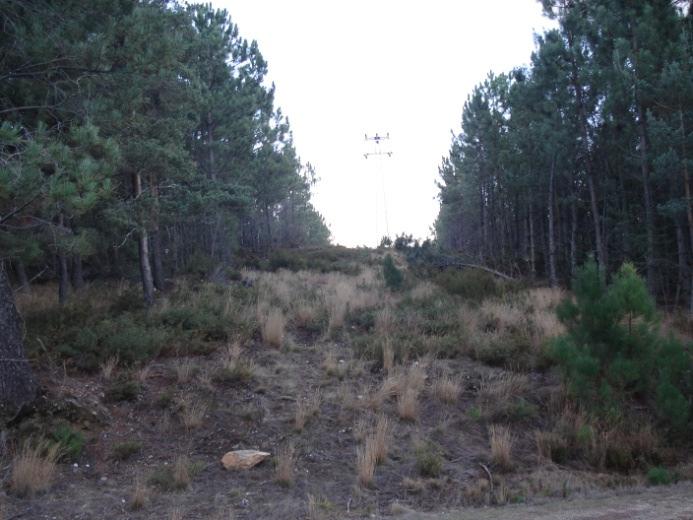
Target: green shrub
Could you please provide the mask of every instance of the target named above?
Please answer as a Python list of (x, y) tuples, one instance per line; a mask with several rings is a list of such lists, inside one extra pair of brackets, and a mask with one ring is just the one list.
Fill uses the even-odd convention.
[(451, 294), (475, 301), (479, 301), (501, 295), (503, 287), (501, 283), (497, 281), (493, 275), (484, 271), (473, 269), (448, 269), (433, 276), (433, 281), (447, 292)]
[(127, 441), (123, 442), (114, 444), (111, 454), (111, 458), (115, 460), (124, 461), (128, 459), (140, 451), (142, 447), (141, 443), (137, 441)]
[(113, 402), (134, 401), (138, 398), (141, 388), (136, 381), (119, 379), (110, 384), (106, 389), (104, 398), (108, 402)]
[(647, 475), (648, 482), (652, 485), (666, 485), (672, 483), (674, 480), (673, 476), (666, 468), (660, 467), (653, 467), (648, 470)]
[(52, 439), (60, 446), (59, 451), (62, 460), (70, 460), (72, 461), (78, 459), (81, 454), (86, 442), (84, 436), (81, 432), (73, 430), (68, 424), (60, 424), (51, 434)]
[(624, 400), (636, 398), (645, 400), (654, 395), (654, 401), (649, 403), (655, 412), (673, 428), (680, 430), (685, 429), (691, 415), (690, 397), (693, 393), (693, 366), (690, 355), (685, 351), (681, 343), (672, 338), (663, 338), (659, 335), (656, 321), (654, 301), (632, 265), (624, 264), (609, 286), (605, 283), (595, 262), (590, 260), (578, 273), (573, 283), (574, 299), (568, 299), (561, 303), (557, 310), (560, 320), (566, 325), (568, 333), (552, 341), (552, 354), (561, 367), (570, 389), (581, 401), (606, 416), (619, 415)]
[(386, 286), (392, 290), (401, 290), (404, 281), (404, 277), (400, 270), (396, 266), (391, 255), (387, 254), (383, 262), (383, 273)]
[(443, 461), (439, 448), (434, 444), (429, 442), (418, 444), (415, 450), (416, 464), (416, 468), (420, 475), (424, 477), (437, 478), (442, 471)]

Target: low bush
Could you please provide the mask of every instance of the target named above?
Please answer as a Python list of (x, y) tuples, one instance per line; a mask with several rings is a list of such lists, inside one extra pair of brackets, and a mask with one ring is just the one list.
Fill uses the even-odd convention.
[(130, 458), (141, 451), (142, 447), (141, 443), (137, 441), (126, 441), (119, 443), (117, 443), (113, 446), (112, 451), (110, 456), (113, 460), (124, 461)]
[(443, 465), (443, 459), (440, 452), (440, 448), (431, 442), (425, 442), (417, 445), (415, 449), (416, 468), (418, 472), (422, 477), (437, 478), (441, 473)]
[(497, 281), (493, 275), (484, 271), (473, 269), (448, 269), (437, 274), (433, 278), (434, 282), (450, 294), (457, 295), (475, 301), (481, 301), (488, 298), (499, 296), (503, 291), (503, 287), (502, 283)]
[(62, 460), (73, 461), (79, 458), (85, 445), (86, 441), (83, 434), (70, 428), (69, 424), (61, 424), (51, 433), (51, 437), (59, 446), (59, 452)]
[(397, 291), (403, 287), (404, 277), (401, 271), (397, 268), (391, 255), (387, 254), (383, 262), (383, 273), (385, 284), (389, 289)]
[(673, 482), (674, 478), (672, 474), (665, 468), (661, 467), (653, 467), (648, 470), (647, 475), (648, 482), (652, 485), (667, 485)]
[(104, 395), (105, 402), (121, 402), (126, 401), (131, 402), (137, 400), (138, 397), (141, 390), (140, 384), (136, 381), (124, 379), (119, 379), (110, 384), (105, 390)]

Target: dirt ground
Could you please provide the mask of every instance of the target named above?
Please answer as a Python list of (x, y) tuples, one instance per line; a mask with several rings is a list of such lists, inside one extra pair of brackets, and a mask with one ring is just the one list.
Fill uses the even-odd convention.
[(687, 482), (662, 488), (633, 490), (615, 495), (555, 501), (538, 505), (510, 505), (500, 508), (467, 509), (451, 512), (431, 514), (411, 513), (404, 514), (401, 518), (407, 520), (571, 520), (693, 520), (693, 484)]

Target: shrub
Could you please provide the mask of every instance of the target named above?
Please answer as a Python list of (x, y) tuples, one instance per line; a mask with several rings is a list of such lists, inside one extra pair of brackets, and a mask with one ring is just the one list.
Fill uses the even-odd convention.
[(653, 467), (648, 470), (647, 475), (648, 482), (652, 485), (666, 485), (672, 483), (674, 479), (672, 475), (666, 468), (660, 467)]
[(86, 442), (84, 436), (81, 432), (73, 430), (66, 423), (59, 426), (52, 432), (51, 437), (58, 443), (61, 456), (61, 459), (68, 460), (76, 460), (81, 454)]
[(392, 290), (401, 290), (404, 280), (403, 274), (401, 272), (396, 266), (391, 255), (387, 254), (383, 262), (383, 273), (386, 286)]
[(693, 363), (680, 342), (672, 338), (665, 339), (660, 336), (656, 325), (655, 304), (644, 283), (631, 264), (624, 264), (609, 285), (605, 283), (595, 262), (590, 260), (578, 273), (573, 283), (574, 299), (564, 300), (557, 309), (559, 318), (567, 326), (567, 333), (552, 342), (552, 353), (562, 369), (571, 391), (582, 401), (604, 415), (618, 414), (623, 401), (629, 398), (644, 398), (654, 394), (653, 410), (672, 427), (681, 431), (687, 425), (691, 414), (691, 404), (686, 397), (693, 393)]
[(473, 269), (466, 269), (462, 270), (452, 269), (448, 269), (434, 276), (434, 282), (450, 294), (461, 296), (470, 300), (479, 301), (492, 297), (501, 295), (503, 287), (499, 281), (498, 283), (493, 275), (484, 271)]
[(107, 402), (112, 402), (133, 401), (137, 400), (141, 387), (137, 382), (131, 380), (119, 379), (107, 387), (105, 391), (104, 397)]
[(415, 449), (416, 468), (420, 475), (424, 477), (437, 478), (441, 473), (443, 462), (439, 447), (429, 442), (419, 444)]
[(125, 442), (118, 443), (114, 445), (111, 454), (111, 458), (115, 460), (123, 461), (128, 459), (140, 451), (142, 447), (140, 442), (136, 441), (123, 441)]

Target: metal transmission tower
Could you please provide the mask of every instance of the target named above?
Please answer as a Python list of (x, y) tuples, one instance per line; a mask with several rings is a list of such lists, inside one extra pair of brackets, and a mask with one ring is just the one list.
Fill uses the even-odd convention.
[(381, 238), (378, 225), (378, 214), (379, 196), (377, 182), (379, 176), (382, 196), (384, 221), (385, 227), (385, 236), (389, 236), (389, 226), (387, 210), (387, 201), (383, 159), (392, 157), (392, 151), (383, 149), (381, 145), (383, 141), (390, 141), (389, 131), (384, 137), (377, 133), (373, 136), (365, 135), (365, 141), (373, 144), (372, 151), (364, 153), (364, 159), (371, 157), (375, 158), (377, 170), (375, 197), (375, 221), (376, 247), (379, 245)]

